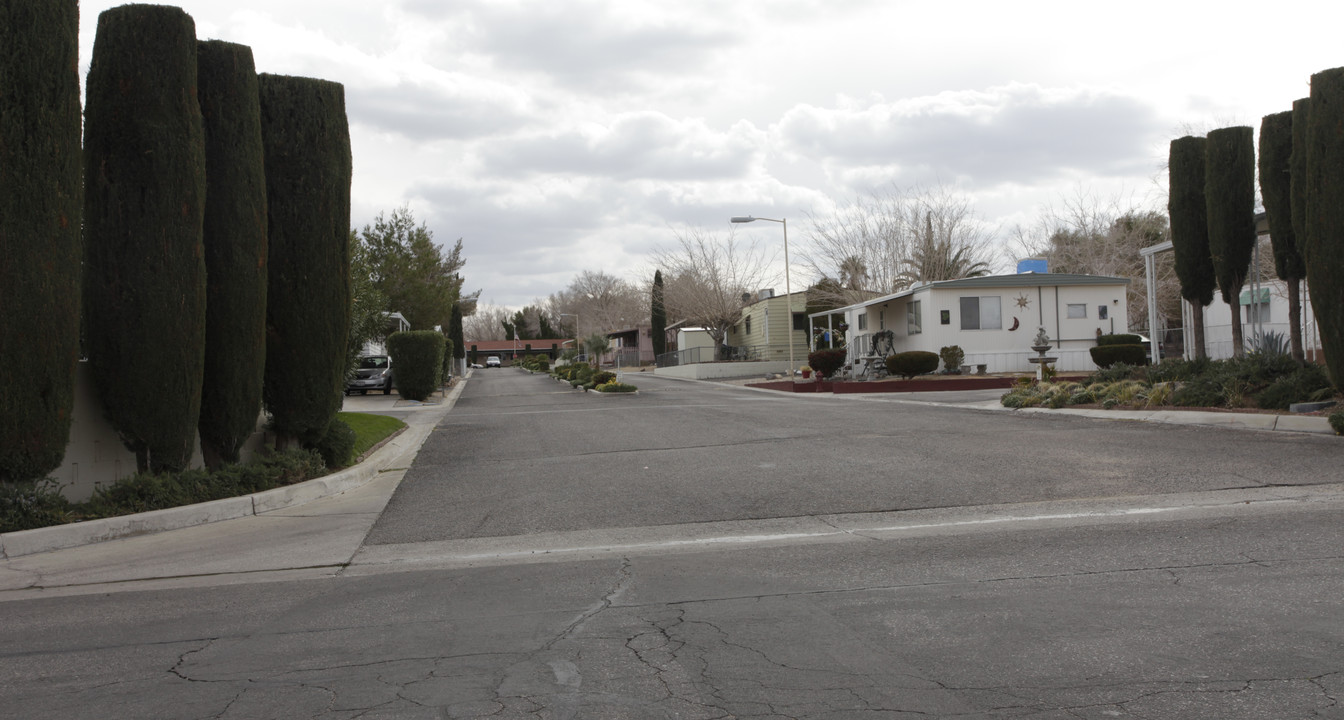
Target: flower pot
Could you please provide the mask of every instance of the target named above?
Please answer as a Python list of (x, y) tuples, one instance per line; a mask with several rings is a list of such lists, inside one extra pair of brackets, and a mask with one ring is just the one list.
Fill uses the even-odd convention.
[(807, 379), (811, 377), (812, 370), (802, 370), (801, 372), (803, 379)]

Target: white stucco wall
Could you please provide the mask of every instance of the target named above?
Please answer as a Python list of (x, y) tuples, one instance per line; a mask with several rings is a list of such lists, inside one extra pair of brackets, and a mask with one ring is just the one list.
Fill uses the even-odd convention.
[[(869, 336), (885, 328), (894, 332), (894, 351), (922, 350), (936, 353), (944, 346), (959, 345), (966, 356), (965, 365), (986, 364), (989, 372), (1026, 372), (1036, 368), (1026, 359), (1037, 355), (1029, 348), (1040, 327), (1044, 327), (1055, 348), (1048, 355), (1060, 358), (1055, 365), (1059, 370), (1078, 371), (1096, 370), (1087, 348), (1094, 346), (1098, 331), (1104, 334), (1127, 332), (1128, 311), (1124, 284), (1060, 286), (1023, 285), (1014, 287), (976, 288), (953, 288), (925, 287), (905, 296), (846, 311), (852, 334), (858, 326), (858, 314), (868, 312), (867, 328), (860, 333)], [(1001, 327), (996, 329), (961, 329), (960, 302), (961, 297), (999, 297)], [(907, 311), (911, 302), (920, 302), (921, 333), (910, 334)], [(857, 340), (851, 344), (851, 358), (869, 351), (871, 340)], [(1068, 318), (1069, 304), (1084, 305), (1084, 318)], [(1107, 318), (1099, 318), (1099, 308), (1105, 306)], [(947, 312), (948, 324), (942, 324), (942, 313)]]

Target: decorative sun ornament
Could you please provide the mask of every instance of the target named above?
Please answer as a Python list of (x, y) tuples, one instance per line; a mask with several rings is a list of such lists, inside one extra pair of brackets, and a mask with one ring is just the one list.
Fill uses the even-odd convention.
[(1016, 299), (1016, 303), (1019, 308), (1025, 309), (1029, 307), (1030, 303), (1029, 297), (1024, 294), (1020, 294)]

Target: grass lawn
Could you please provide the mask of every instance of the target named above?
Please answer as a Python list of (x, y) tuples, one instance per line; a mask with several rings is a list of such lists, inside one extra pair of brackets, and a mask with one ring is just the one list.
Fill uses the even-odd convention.
[(356, 439), (352, 455), (352, 459), (360, 457), (372, 447), (402, 428), (406, 427), (405, 423), (393, 417), (364, 413), (340, 412), (336, 416), (354, 430), (356, 434)]

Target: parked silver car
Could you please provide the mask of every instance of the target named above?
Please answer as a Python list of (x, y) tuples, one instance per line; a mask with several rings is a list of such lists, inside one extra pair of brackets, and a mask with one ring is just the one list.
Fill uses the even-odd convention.
[(390, 356), (385, 355), (361, 356), (355, 375), (347, 383), (345, 391), (346, 395), (356, 392), (364, 394), (368, 391), (381, 389), (385, 395), (392, 392), (394, 380)]

